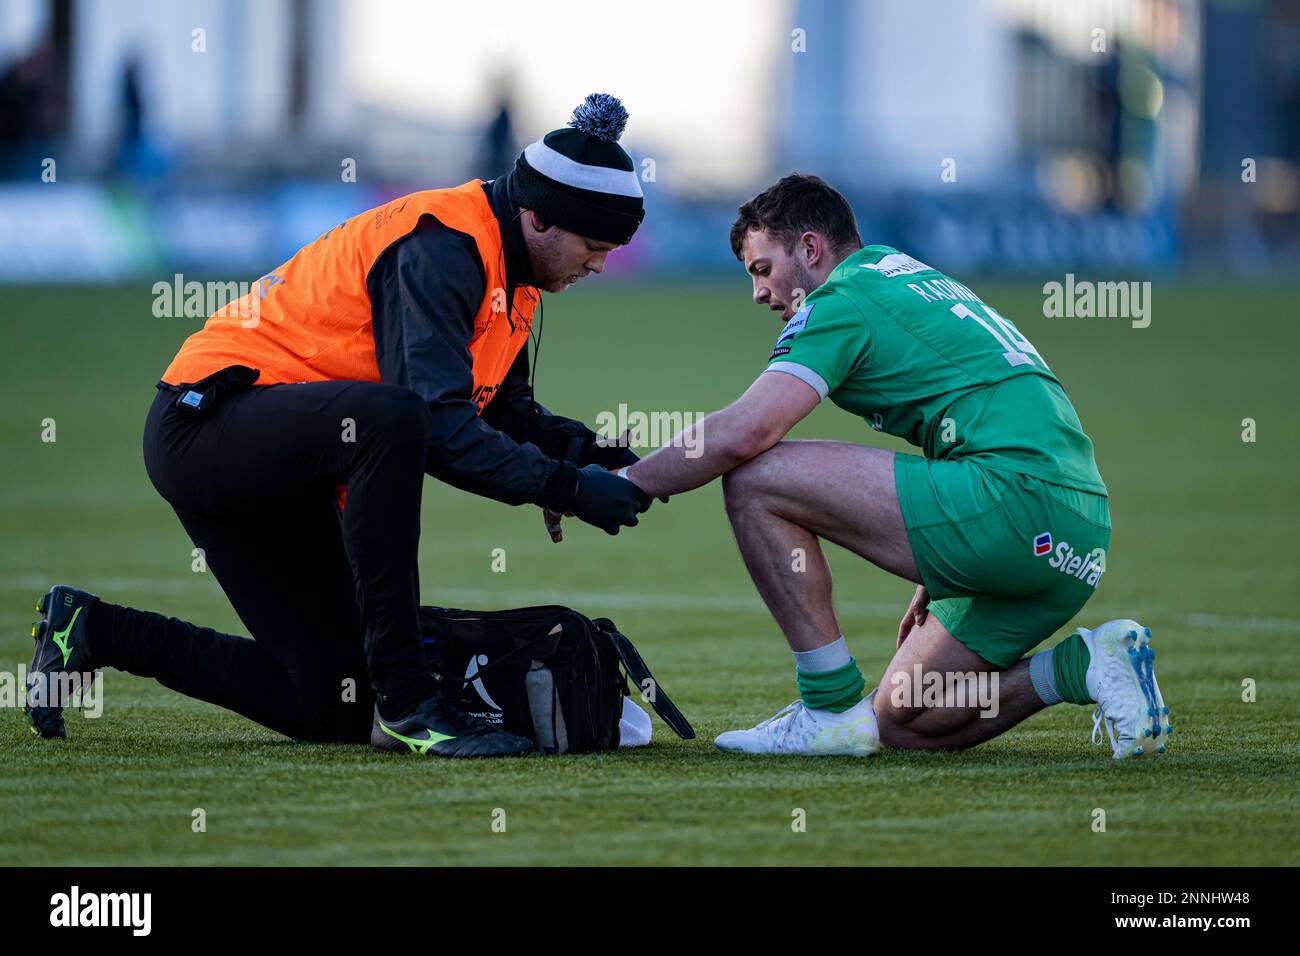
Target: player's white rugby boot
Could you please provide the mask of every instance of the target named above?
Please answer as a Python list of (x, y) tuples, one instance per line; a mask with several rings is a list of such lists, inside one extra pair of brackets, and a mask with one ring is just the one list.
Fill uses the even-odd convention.
[(874, 691), (855, 706), (841, 713), (806, 708), (801, 700), (797, 700), (751, 729), (724, 732), (715, 739), (715, 746), (724, 750), (751, 754), (820, 756), (868, 756), (880, 749), (880, 739), (873, 707)]
[(1114, 758), (1143, 757), (1166, 752), (1167, 737), (1174, 729), (1166, 722), (1169, 709), (1165, 705), (1155, 678), (1153, 666), (1156, 653), (1150, 646), (1151, 630), (1132, 620), (1121, 619), (1108, 622), (1091, 631), (1082, 628), (1078, 631), (1090, 650), (1090, 661), (1086, 677), (1087, 687), (1097, 704), (1094, 714), (1093, 741), (1096, 746), (1103, 742), (1103, 724), (1112, 746)]

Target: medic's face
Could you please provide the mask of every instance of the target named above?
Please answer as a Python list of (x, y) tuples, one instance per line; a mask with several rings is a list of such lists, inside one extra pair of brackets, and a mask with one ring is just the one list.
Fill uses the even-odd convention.
[(619, 244), (586, 238), (557, 226), (547, 226), (531, 211), (524, 211), (524, 232), (538, 287), (552, 293), (562, 292), (589, 274), (602, 272), (608, 255)]

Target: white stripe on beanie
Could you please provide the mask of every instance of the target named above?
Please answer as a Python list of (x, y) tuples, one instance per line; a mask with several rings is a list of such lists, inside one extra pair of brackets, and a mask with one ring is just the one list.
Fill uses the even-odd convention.
[(557, 151), (539, 139), (524, 148), (525, 159), (534, 170), (550, 179), (575, 188), (615, 195), (638, 198), (643, 196), (638, 176), (632, 171), (582, 164)]

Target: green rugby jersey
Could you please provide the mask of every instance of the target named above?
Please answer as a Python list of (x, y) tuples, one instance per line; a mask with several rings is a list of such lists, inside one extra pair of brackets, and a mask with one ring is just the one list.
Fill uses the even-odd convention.
[(869, 246), (844, 259), (782, 329), (767, 368), (796, 375), (841, 408), (863, 418), (874, 428), (909, 441), (932, 459), (971, 458), (993, 468), (1027, 474), (1075, 489), (1106, 495), (1093, 455), (1093, 447), (1060, 383), (1036, 349), (1017, 329), (965, 286), (889, 246)]

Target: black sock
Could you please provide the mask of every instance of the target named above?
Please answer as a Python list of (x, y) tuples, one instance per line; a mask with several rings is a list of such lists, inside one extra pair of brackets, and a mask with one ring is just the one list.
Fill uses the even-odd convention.
[(86, 626), (87, 642), (89, 655), (95, 668), (114, 667), (116, 658), (114, 638), (115, 612), (119, 610), (118, 606), (97, 600), (89, 610)]

